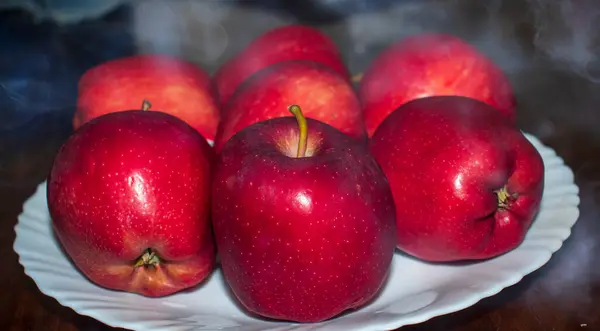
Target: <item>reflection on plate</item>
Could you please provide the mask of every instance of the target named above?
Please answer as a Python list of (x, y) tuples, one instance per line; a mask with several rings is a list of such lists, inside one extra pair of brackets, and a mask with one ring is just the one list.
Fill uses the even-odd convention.
[(570, 234), (571, 228), (579, 216), (579, 199), (573, 173), (551, 149), (542, 145), (537, 138), (527, 135), (542, 156), (546, 166), (545, 189), (540, 213), (522, 245), (509, 253), (489, 261), (463, 266), (431, 265), (396, 254), (394, 258), (389, 281), (376, 301), (364, 308), (323, 323), (304, 325), (266, 321), (250, 317), (240, 309), (228, 294), (221, 272), (216, 270), (208, 282), (194, 290), (159, 299), (153, 299), (127, 293), (110, 291), (96, 286), (88, 281), (75, 269), (62, 252), (52, 233), (46, 202), (46, 183), (41, 184), (35, 194), (26, 201), (18, 221), (14, 246), (27, 275), (33, 279), (42, 292), (55, 298), (62, 304), (111, 326), (143, 331), (158, 330), (164, 331), (205, 330), (303, 330), (388, 330), (425, 321), (433, 317), (461, 310), (516, 283), (523, 277), (544, 265)]

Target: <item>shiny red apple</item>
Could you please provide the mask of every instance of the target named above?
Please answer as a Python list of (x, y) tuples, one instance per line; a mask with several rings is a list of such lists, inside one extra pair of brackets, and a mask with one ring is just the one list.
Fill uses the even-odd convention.
[(73, 120), (75, 130), (87, 121), (104, 114), (129, 109), (138, 109), (141, 100), (148, 99), (152, 101), (154, 110), (166, 112), (181, 119), (198, 131), (211, 143), (214, 139), (220, 117), (216, 92), (208, 74), (199, 67), (193, 64), (172, 56), (153, 54), (155, 55), (139, 55), (121, 58), (109, 61), (89, 69), (80, 79), (78, 89), (77, 110)]
[(414, 99), (432, 96), (460, 96), (469, 97), (490, 104), (512, 121), (515, 121), (515, 98), (509, 81), (502, 71), (492, 60), (465, 41), (455, 36), (444, 34), (419, 34), (405, 38), (390, 46), (376, 57), (360, 81), (359, 91), (367, 133), (371, 136), (383, 120), (399, 106)]
[(264, 68), (283, 61), (292, 60), (305, 60), (314, 61), (327, 66), (349, 81), (349, 73), (335, 44), (327, 35), (312, 27), (301, 25), (287, 25), (269, 30), (255, 39), (234, 57), (222, 65), (215, 75), (214, 80), (218, 90), (222, 106), (225, 106), (237, 88), (251, 75)]
[(212, 212), (215, 235), (225, 279), (241, 303), (251, 312), (270, 318), (299, 322), (315, 322), (329, 319), (349, 309), (359, 308), (371, 300), (381, 287), (389, 268), (395, 247), (395, 214), (393, 200), (387, 180), (364, 144), (359, 143), (325, 123), (303, 118), (297, 106), (291, 106), (300, 124), (292, 117), (276, 118), (249, 126), (235, 135), (218, 156), (212, 190)]
[(539, 208), (544, 184), (544, 165), (540, 154), (521, 132), (503, 115), (491, 106), (476, 100), (464, 97), (445, 96), (418, 99), (405, 104), (386, 118), (374, 134), (370, 143), (370, 150), (388, 178), (394, 197), (397, 213), (398, 247), (405, 252), (421, 259), (436, 262), (485, 259), (497, 256), (516, 248), (523, 240)]
[(319, 63), (308, 61), (286, 61), (271, 66), (262, 70), (251, 77), (236, 93), (230, 100), (229, 104), (223, 109), (223, 113), (215, 141), (215, 148), (218, 152), (232, 136), (244, 128), (257, 122), (279, 117), (290, 116), (287, 107), (292, 104), (302, 102), (304, 116), (324, 122), (357, 139), (366, 139), (366, 135), (360, 109), (360, 104), (351, 84), (331, 69)]
[(165, 296), (197, 285), (209, 275), (215, 263), (215, 250), (209, 219), (210, 175), (213, 151), (202, 136), (181, 120), (162, 112), (142, 111), (123, 111), (100, 116), (86, 123), (66, 141), (57, 154), (48, 181), (48, 204), (55, 232), (65, 250), (79, 270), (95, 284), (110, 289), (132, 292), (152, 297)]

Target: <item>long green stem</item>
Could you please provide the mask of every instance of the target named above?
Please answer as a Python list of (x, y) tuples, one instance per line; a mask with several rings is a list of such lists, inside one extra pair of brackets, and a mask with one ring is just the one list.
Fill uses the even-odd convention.
[(305, 157), (307, 148), (308, 130), (307, 121), (302, 112), (301, 108), (297, 105), (291, 105), (288, 109), (295, 117), (298, 123), (299, 132), (299, 136), (297, 152), (297, 157)]

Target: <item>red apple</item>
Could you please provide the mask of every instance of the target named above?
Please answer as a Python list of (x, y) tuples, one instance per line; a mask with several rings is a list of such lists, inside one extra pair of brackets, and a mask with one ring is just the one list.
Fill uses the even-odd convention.
[(181, 120), (161, 112), (125, 111), (104, 115), (91, 120), (72, 135), (61, 148), (54, 162), (48, 182), (48, 204), (56, 234), (64, 249), (81, 272), (97, 285), (111, 289), (132, 292), (152, 297), (164, 296), (199, 284), (212, 270), (215, 263), (215, 250), (209, 219), (210, 171), (214, 153), (203, 137)]
[(398, 247), (405, 252), (418, 258), (435, 262), (484, 259), (497, 256), (516, 248), (523, 240), (539, 208), (542, 195), (544, 179), (544, 164), (538, 152), (520, 131), (504, 116), (491, 106), (470, 98), (450, 96), (417, 99), (407, 103), (387, 117), (372, 137), (370, 151), (382, 168), (389, 180), (394, 197), (397, 213)]
[(310, 61), (286, 61), (266, 68), (252, 76), (234, 95), (223, 111), (223, 118), (220, 124), (215, 141), (215, 147), (218, 152), (223, 146), (235, 133), (248, 126), (257, 122), (279, 117), (289, 116), (287, 109), (289, 105), (302, 101), (304, 114), (308, 117), (324, 122), (355, 138), (366, 138), (359, 102), (351, 84), (326, 66)]
[(299, 322), (316, 322), (331, 318), (346, 310), (361, 307), (372, 299), (381, 287), (389, 268), (395, 247), (395, 214), (393, 200), (387, 180), (373, 158), (368, 153), (366, 145), (360, 144), (327, 124), (302, 117), (298, 106), (290, 106), (298, 118), (300, 130), (293, 117), (278, 118), (254, 124), (237, 133), (227, 144), (218, 158), (212, 189), (212, 213), (215, 236), (225, 278), (237, 298), (249, 311), (269, 318)]
[(367, 131), (370, 137), (385, 118), (399, 106), (414, 99), (432, 96), (461, 96), (473, 98), (492, 105), (513, 122), (515, 118), (515, 100), (510, 83), (502, 71), (485, 55), (458, 37), (444, 34), (421, 34), (409, 37), (392, 45), (380, 54), (366, 71), (359, 85), (359, 95), (363, 108), (363, 114)]
[(216, 91), (207, 73), (195, 65), (177, 58), (165, 55), (137, 55), (117, 59), (106, 62), (90, 69), (81, 77), (78, 88), (79, 92), (77, 104), (77, 109), (73, 122), (75, 129), (92, 119), (101, 115), (127, 109), (138, 109), (141, 100), (148, 99), (152, 101), (155, 110), (166, 112), (183, 120), (204, 136), (211, 144), (214, 139), (220, 116)]
[(301, 25), (288, 25), (272, 29), (254, 39), (244, 50), (222, 65), (215, 75), (214, 80), (220, 96), (221, 103), (224, 107), (234, 92), (242, 82), (261, 69), (280, 62), (290, 60), (308, 60), (318, 62), (327, 66), (349, 80), (349, 73), (334, 42), (327, 36), (315, 28)]

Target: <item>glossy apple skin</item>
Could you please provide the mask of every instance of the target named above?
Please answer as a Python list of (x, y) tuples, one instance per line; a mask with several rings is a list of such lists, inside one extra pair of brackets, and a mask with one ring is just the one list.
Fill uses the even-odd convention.
[(463, 96), (479, 100), (493, 106), (513, 122), (516, 116), (516, 101), (509, 81), (500, 68), (485, 55), (466, 42), (455, 36), (443, 34), (419, 34), (405, 38), (390, 46), (379, 55), (375, 59), (366, 71), (359, 85), (358, 93), (361, 100), (366, 128), (370, 137), (385, 118), (392, 112), (406, 102), (419, 98), (431, 96)]
[[(370, 151), (382, 168), (388, 178), (394, 196), (397, 212), (398, 248), (407, 253), (421, 259), (434, 262), (486, 259), (500, 255), (517, 247), (522, 241), (539, 209), (544, 183), (544, 164), (538, 152), (519, 130), (504, 116), (488, 105), (473, 99), (461, 97), (431, 97), (411, 101), (394, 112), (385, 120), (374, 134), (370, 143)], [(506, 208), (499, 208), (498, 199), (494, 191), (506, 186), (510, 193), (519, 194), (516, 199), (509, 201)]]
[(73, 120), (75, 130), (86, 122), (101, 115), (126, 109), (140, 109), (143, 101), (148, 100), (152, 105), (151, 110), (163, 111), (175, 116), (189, 124), (211, 142), (214, 140), (220, 116), (217, 94), (209, 75), (196, 65), (171, 56), (163, 55), (137, 55), (109, 61), (94, 67), (85, 72), (79, 81), (78, 90), (77, 110)]
[(326, 35), (314, 28), (302, 25), (287, 25), (272, 29), (259, 36), (234, 57), (222, 65), (213, 78), (219, 93), (222, 107), (226, 105), (229, 99), (240, 85), (253, 74), (264, 68), (277, 63), (289, 60), (306, 60), (318, 62), (329, 67), (347, 80), (351, 78), (338, 49), (334, 42)]
[[(363, 144), (358, 144), (346, 135), (323, 123), (308, 119), (309, 131), (309, 151), (317, 145), (318, 149), (311, 157), (297, 158), (287, 156), (294, 155), (297, 138), (297, 124), (292, 116), (257, 123), (241, 131), (232, 138), (218, 157), (212, 191), (212, 211), (215, 236), (225, 278), (239, 301), (251, 312), (270, 318), (300, 322), (316, 322), (331, 318), (348, 309), (359, 308), (373, 298), (380, 288), (387, 274), (395, 248), (395, 214), (393, 200), (386, 178)], [(281, 149), (288, 150), (289, 154), (282, 154)]]
[[(54, 230), (63, 247), (79, 270), (94, 283), (106, 288), (131, 292), (153, 297), (165, 296), (198, 284), (209, 275), (215, 263), (215, 248), (209, 220), (210, 171), (214, 153), (203, 137), (182, 121), (170, 115), (158, 112), (126, 111), (101, 116), (85, 124), (68, 139), (58, 152), (49, 177), (47, 192), (49, 209), (52, 217)], [(155, 267), (133, 267), (134, 261), (140, 257), (148, 247), (153, 249), (164, 262)]]
[(296, 103), (301, 105), (305, 116), (324, 122), (353, 137), (366, 142), (366, 135), (359, 102), (351, 84), (329, 68), (317, 63), (309, 61), (286, 61), (262, 70), (247, 80), (231, 99), (229, 104), (224, 108), (215, 143), (215, 150), (220, 151), (225, 143), (236, 133), (248, 126), (257, 122), (279, 117), (289, 116), (288, 106)]

